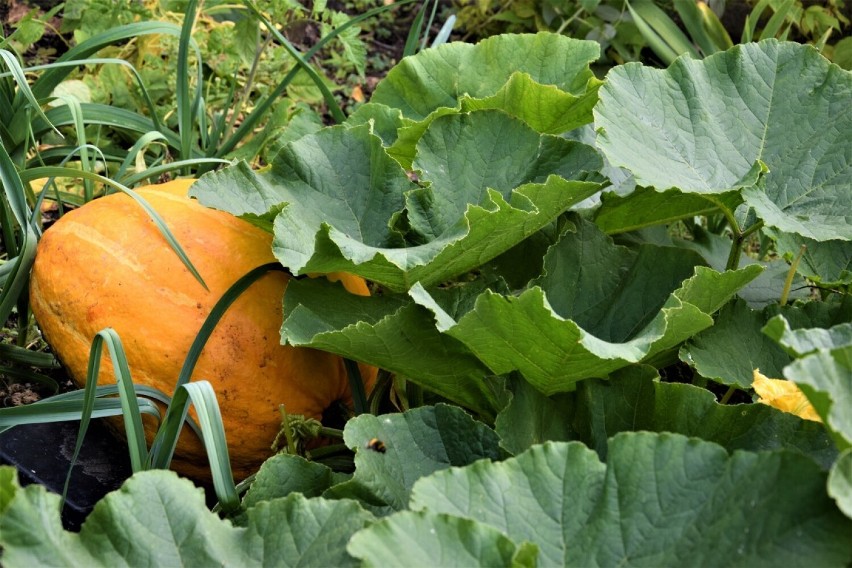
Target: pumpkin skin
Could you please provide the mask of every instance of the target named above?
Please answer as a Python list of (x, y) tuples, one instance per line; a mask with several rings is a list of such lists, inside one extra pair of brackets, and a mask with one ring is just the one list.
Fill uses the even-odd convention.
[[(111, 194), (68, 213), (45, 232), (38, 246), (30, 284), (31, 308), (49, 344), (78, 385), (85, 385), (90, 343), (98, 331), (111, 326), (121, 337), (134, 383), (152, 386), (171, 396), (187, 351), (213, 306), (234, 282), (254, 267), (275, 261), (271, 248), (272, 235), (226, 212), (208, 209), (186, 195), (193, 180), (179, 180), (136, 190), (164, 220), (208, 285), (206, 291), (182, 264), (143, 209), (125, 194)], [(337, 400), (351, 401), (345, 366), (339, 357), (316, 350), (280, 345), (282, 299), (289, 277), (284, 272), (270, 272), (259, 279), (231, 305), (213, 332), (194, 370), (192, 380), (209, 380), (219, 400), (234, 475), (239, 479), (251, 474), (271, 454), (270, 445), (280, 428), (279, 404), (285, 404), (288, 413), (319, 419), (324, 409)], [(183, 475), (202, 480), (210, 478), (204, 443), (188, 428), (183, 429), (171, 467)], [(344, 274), (328, 276), (341, 282), (351, 293), (369, 295), (364, 280)], [(115, 382), (107, 355), (103, 356), (99, 384)], [(362, 373), (368, 390), (375, 378), (376, 370), (362, 365)], [(145, 423), (150, 444), (154, 433), (154, 420)]]

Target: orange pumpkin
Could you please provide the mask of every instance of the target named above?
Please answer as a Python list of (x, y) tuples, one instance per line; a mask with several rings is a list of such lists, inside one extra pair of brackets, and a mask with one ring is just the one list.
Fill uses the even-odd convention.
[[(208, 209), (186, 195), (193, 180), (181, 180), (139, 189), (138, 193), (160, 214), (210, 288), (206, 291), (176, 256), (143, 209), (123, 193), (101, 198), (67, 214), (45, 232), (37, 250), (30, 288), (32, 309), (48, 342), (79, 386), (85, 384), (90, 343), (97, 332), (111, 326), (122, 339), (134, 383), (149, 385), (171, 394), (189, 347), (215, 303), (236, 280), (255, 267), (275, 261), (271, 251), (272, 235), (226, 212)], [(288, 413), (317, 418), (336, 400), (351, 401), (345, 366), (339, 357), (319, 351), (280, 345), (282, 298), (289, 278), (284, 272), (270, 272), (259, 279), (228, 309), (204, 348), (191, 379), (207, 379), (215, 389), (221, 409), (234, 474), (238, 479), (251, 474), (270, 454), (270, 445), (280, 427), (279, 404), (285, 403)], [(190, 429), (183, 429), (172, 466), (182, 474), (199, 479), (210, 477), (204, 445)], [(329, 275), (355, 294), (369, 294), (364, 280), (350, 275)], [(99, 384), (114, 381), (108, 358), (104, 356)], [(361, 367), (368, 389), (375, 378), (375, 368)], [(153, 431), (152, 424), (146, 424), (150, 442)]]

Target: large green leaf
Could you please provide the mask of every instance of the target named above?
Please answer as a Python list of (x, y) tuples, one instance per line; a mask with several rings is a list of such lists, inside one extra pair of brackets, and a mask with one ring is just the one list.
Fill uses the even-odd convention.
[(729, 451), (740, 450), (758, 451), (784, 449), (803, 454), (814, 460), (825, 470), (829, 469), (837, 458), (837, 451), (829, 435), (821, 424), (806, 420), (763, 404), (721, 405), (709, 391), (687, 384), (658, 382), (656, 369), (646, 366), (633, 366), (622, 370), (605, 380), (596, 379), (580, 382), (576, 392), (546, 397), (524, 382), (513, 384), (513, 399), (497, 418), (496, 429), (501, 438), (501, 445), (514, 454), (518, 454), (536, 443), (547, 441), (581, 441), (598, 452), (601, 459), (606, 459), (608, 439), (620, 432), (633, 431), (673, 432), (714, 442), (723, 446)]
[(353, 565), (355, 560), (346, 553), (345, 546), (351, 536), (372, 520), (373, 516), (351, 501), (310, 500), (297, 494), (281, 499), (260, 503), (248, 511), (247, 528), (237, 528), (206, 509), (203, 491), (171, 472), (159, 470), (135, 474), (117, 491), (110, 494), (97, 504), (78, 534), (63, 531), (59, 516), (59, 497), (36, 485), (15, 489), (10, 503), (0, 518), (0, 545), (4, 547), (3, 560), (5, 566), (122, 566), (225, 565), (243, 566), (282, 565)]
[[(787, 279), (790, 269), (789, 264), (783, 260), (758, 261), (743, 252), (740, 256), (739, 266), (757, 264), (764, 267), (764, 271), (756, 278), (737, 293), (738, 297), (742, 298), (753, 308), (762, 308), (768, 305), (777, 304), (787, 286)], [(675, 239), (672, 243), (676, 246), (682, 246), (696, 251), (705, 259), (710, 267), (718, 271), (725, 270), (731, 247), (731, 240), (728, 236), (714, 234), (697, 227), (692, 232), (692, 239)], [(803, 277), (797, 274), (789, 285), (788, 301), (807, 298), (811, 294)]]
[[(595, 110), (596, 127), (600, 129), (599, 146), (614, 165), (623, 166), (635, 174), (638, 184), (662, 191), (672, 188), (714, 200), (733, 190), (740, 190), (744, 200), (767, 225), (820, 241), (836, 239), (852, 240), (852, 194), (847, 190), (852, 180), (852, 162), (849, 158), (852, 136), (852, 74), (831, 64), (810, 46), (768, 40), (757, 44), (744, 44), (701, 60), (681, 58), (664, 71), (629, 63), (613, 69), (608, 75)], [(762, 183), (742, 183), (747, 179), (753, 179), (758, 163), (765, 163), (769, 170)], [(666, 206), (660, 194), (660, 207)]]
[(600, 462), (597, 455), (580, 443), (546, 443), (501, 463), (482, 462), (438, 472), (415, 483), (410, 508), (475, 520), (495, 527), (517, 541), (526, 540), (539, 545), (539, 566), (687, 565), (766, 566), (791, 565), (844, 565), (852, 559), (851, 521), (843, 516), (825, 493), (826, 474), (805, 457), (786, 452), (735, 452), (732, 456), (716, 444), (673, 434), (625, 433), (611, 439), (606, 464)]
[(808, 278), (826, 285), (847, 285), (852, 284), (852, 242), (839, 240), (821, 242), (806, 238), (799, 235), (779, 232), (771, 232), (775, 239), (777, 252), (788, 259), (792, 259), (798, 256), (802, 246), (806, 247), (798, 266), (797, 271)]
[(341, 480), (342, 474), (337, 474), (327, 467), (321, 464), (309, 461), (300, 456), (285, 454), (277, 454), (264, 462), (244, 497), (241, 505), (245, 509), (251, 508), (261, 502), (288, 496), (294, 492), (309, 498), (319, 496), (327, 489)]
[(776, 341), (791, 355), (796, 356), (804, 355), (820, 349), (832, 349), (852, 346), (852, 322), (841, 323), (827, 329), (817, 327), (791, 330), (790, 324), (784, 316), (779, 314), (768, 321), (762, 330), (765, 335)]
[(849, 411), (852, 406), (852, 345), (831, 350), (822, 349), (795, 361), (784, 369), (784, 376), (798, 384), (816, 410), (822, 420), (835, 434), (835, 441), (841, 449), (852, 447), (852, 415)]
[[(404, 413), (379, 416), (362, 415), (351, 420), (346, 425), (344, 439), (347, 445), (356, 451), (355, 461), (356, 471), (351, 480), (337, 485), (325, 492), (324, 497), (356, 499), (379, 515), (407, 508), (412, 485), (416, 480), (441, 469), (469, 464), (481, 459), (498, 460), (502, 458), (496, 433), (482, 423), (476, 421), (458, 407), (440, 404), (433, 407), (420, 407)], [(378, 451), (367, 446), (373, 438), (382, 442), (384, 451)]]
[[(270, 170), (255, 174), (243, 165), (203, 177), (192, 190), (206, 204), (240, 215), (275, 217), (273, 250), (279, 260), (295, 274), (342, 271), (358, 274), (400, 292), (419, 281), (428, 286), (461, 275), (500, 254), (552, 221), (559, 213), (601, 189), (598, 183), (566, 180), (562, 175), (583, 179), (601, 163), (590, 147), (551, 136), (540, 136), (523, 123), (497, 110), (451, 115), (433, 121), (418, 146), (416, 159), (424, 185), (417, 190), (400, 166), (386, 153), (379, 138), (370, 132), (370, 125), (331, 128), (295, 141), (279, 152)], [(400, 226), (404, 216), (411, 218), (411, 233), (405, 243)]]
[(839, 508), (845, 513), (847, 517), (852, 518), (852, 449), (847, 449), (840, 456), (829, 474), (828, 485), (828, 493), (837, 503)]
[(734, 385), (741, 389), (749, 389), (752, 383), (754, 370), (759, 369), (767, 377), (780, 377), (784, 367), (793, 360), (775, 341), (760, 332), (771, 314), (750, 309), (741, 299), (726, 305), (720, 312), (713, 327), (703, 331), (689, 340), (680, 352), (680, 358), (694, 368), (701, 376), (726, 385)]
[(545, 263), (545, 274), (530, 288), (518, 296), (508, 296), (487, 291), (477, 299), (474, 309), (458, 318), (447, 313), (424, 288), (417, 286), (410, 292), (415, 301), (435, 312), (438, 329), (464, 344), (496, 374), (518, 370), (538, 389), (547, 394), (573, 390), (577, 381), (591, 377), (604, 377), (615, 370), (646, 359), (674, 347), (712, 324), (711, 314), (721, 307), (737, 290), (756, 276), (760, 269), (754, 266), (722, 274), (695, 264), (701, 261), (695, 254), (681, 249), (646, 245), (636, 251), (615, 245), (588, 223), (578, 222), (576, 231), (569, 231), (549, 250)]
[(436, 329), (433, 314), (424, 308), (414, 304), (407, 298), (389, 294), (370, 297), (356, 296), (345, 291), (341, 285), (330, 283), (324, 279), (300, 279), (289, 282), (284, 301), (284, 320), (281, 332), (282, 340), (290, 345), (318, 348), (399, 373), (447, 399), (487, 416), (493, 416), (497, 409), (496, 390), (491, 371), (454, 338), (442, 334)]
[(537, 547), (528, 543), (517, 545), (503, 532), (486, 524), (453, 516), (432, 513), (428, 511), (413, 512), (405, 511), (374, 524), (353, 537), (348, 547), (350, 554), (363, 560), (366, 567), (394, 567), (431, 566), (467, 568), (473, 566), (531, 568), (537, 567), (536, 558)]
[[(439, 108), (456, 108), (461, 98), (466, 96), (479, 99), (495, 96), (517, 71), (528, 75), (535, 83), (554, 86), (577, 97), (583, 96), (594, 77), (588, 66), (599, 56), (599, 46), (594, 42), (577, 40), (555, 34), (537, 34), (533, 35), (503, 35), (491, 37), (476, 44), (458, 43), (446, 44), (403, 59), (376, 88), (370, 101), (400, 109), (406, 118), (420, 121)], [(539, 93), (526, 91), (517, 93), (518, 98), (530, 96), (537, 97)]]

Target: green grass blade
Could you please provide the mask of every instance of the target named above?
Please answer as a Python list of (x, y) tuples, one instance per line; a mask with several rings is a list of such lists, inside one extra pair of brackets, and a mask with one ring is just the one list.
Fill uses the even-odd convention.
[[(0, 50), (0, 59), (2, 59), (18, 86), (18, 93), (24, 97), (28, 102), (30, 107), (34, 113), (49, 123), (44, 113), (41, 108), (41, 105), (29, 85), (23, 70), (17, 59), (11, 52), (4, 50)], [(26, 131), (22, 130), (18, 132), (21, 139), (26, 135)], [(61, 132), (53, 125), (53, 131), (61, 137)], [(15, 115), (22, 116), (18, 111)], [(13, 127), (12, 131), (14, 134), (15, 130)]]
[(420, 50), (425, 50), (428, 45), (428, 36), (434, 22), (434, 20), (437, 10), (439, 2), (436, 0), (432, 4), (432, 9), (427, 23), (425, 27), (420, 46)]
[[(238, 144), (252, 132), (259, 121), (270, 109), (276, 100), (281, 96), (300, 70), (298, 66), (289, 71), (284, 78), (269, 95), (260, 101), (242, 122), (235, 132), (224, 142), (210, 155), (221, 158), (227, 155), (235, 149)], [(382, 6), (368, 11), (347, 21), (324, 36), (310, 49), (304, 55), (304, 60), (309, 60), (328, 43), (348, 28), (396, 7), (411, 3), (418, 0), (401, 0), (387, 6)]]
[(124, 184), (129, 186), (135, 184), (145, 179), (153, 177), (158, 177), (163, 174), (185, 169), (190, 169), (194, 166), (201, 166), (230, 165), (231, 161), (215, 158), (199, 158), (195, 159), (181, 160), (151, 167), (141, 172), (128, 175), (120, 181)]
[(20, 246), (15, 260), (5, 279), (3, 288), (0, 292), (0, 325), (8, 320), (20, 297), (26, 292), (30, 269), (34, 261), (37, 241), (37, 236), (31, 224), (31, 214), (27, 205), (25, 191), (22, 180), (4, 146), (0, 142), (0, 184), (5, 190), (4, 195), (14, 218), (22, 233)]
[(762, 14), (769, 5), (770, 0), (760, 0), (754, 7), (745, 20), (741, 42), (742, 43), (748, 43), (753, 41), (756, 28)]
[[(147, 117), (130, 110), (94, 103), (84, 103), (80, 105), (86, 125), (100, 125), (137, 135), (141, 135), (158, 129), (154, 121)], [(57, 126), (73, 125), (73, 118), (69, 110), (64, 105), (47, 111), (46, 115), (51, 123)], [(48, 130), (49, 126), (44, 120), (37, 118), (32, 123), (33, 135), (38, 139)], [(175, 132), (159, 130), (167, 139), (170, 147), (177, 151), (180, 146), (180, 139)], [(192, 157), (202, 157), (199, 153)]]
[(228, 449), (221, 413), (215, 393), (211, 384), (207, 381), (202, 380), (183, 385), (182, 389), (187, 392), (196, 410), (201, 427), (202, 437), (210, 464), (214, 488), (223, 512), (230, 512), (239, 508), (239, 496), (234, 481), (230, 463)]
[(325, 84), (322, 77), (318, 74), (311, 64), (299, 52), (292, 44), (257, 8), (251, 0), (245, 0), (245, 4), (259, 21), (263, 24), (296, 62), (298, 66), (309, 76), (320, 91), (332, 116), (337, 123), (342, 123), (346, 118), (333, 95)]
[(207, 286), (203, 279), (188, 257), (186, 253), (158, 213), (140, 196), (134, 191), (115, 181), (91, 172), (51, 166), (32, 168), (23, 172), (25, 181), (30, 181), (34, 179), (54, 177), (86, 178), (101, 182), (131, 197), (150, 217), (161, 234), (184, 265), (202, 286), (207, 290)]
[[(268, 263), (252, 270), (236, 281), (223, 295), (213, 307), (192, 343), (183, 364), (175, 385), (175, 396), (177, 396), (181, 386), (188, 384), (203, 349), (223, 315), (236, 299), (256, 281), (269, 271), (280, 270), (285, 270), (279, 263)], [(172, 403), (168, 409), (162, 426), (156, 436), (151, 448), (151, 459), (152, 467), (164, 469), (169, 467), (173, 456), (181, 426), (186, 418), (186, 410)]]
[(719, 18), (707, 4), (700, 1), (697, 5), (702, 14), (704, 28), (714, 45), (723, 51), (733, 47), (733, 42), (728, 32), (722, 23)]
[(446, 43), (449, 39), (456, 21), (456, 15), (451, 15), (444, 23), (432, 43), (430, 47), (437, 47)]
[(424, 19), (428, 4), (428, 0), (421, 6), (421, 7), (412, 23), (407, 36), (403, 52), (403, 58), (408, 56), (413, 55), (417, 52), (418, 42), (422, 32)]
[(40, 368), (59, 368), (59, 363), (53, 355), (48, 353), (39, 352), (13, 345), (0, 343), (0, 360), (11, 361), (17, 364)]
[(55, 61), (51, 68), (41, 75), (32, 86), (32, 90), (35, 97), (40, 100), (50, 95), (59, 83), (61, 83), (75, 68), (62, 66), (63, 62), (86, 59), (106, 47), (144, 35), (161, 34), (179, 37), (181, 28), (173, 23), (151, 21), (135, 23), (112, 28), (102, 33), (92, 37), (70, 49)]
[[(83, 119), (82, 110), (80, 105), (80, 101), (73, 97), (60, 96), (59, 99), (63, 101), (68, 108), (72, 118), (78, 146), (81, 166), (83, 171), (94, 172), (89, 156), (88, 147), (86, 136), (86, 125)], [(94, 197), (94, 186), (92, 181), (88, 179), (83, 179), (84, 191), (84, 202), (91, 201)], [(64, 159), (68, 160), (76, 152), (73, 152)]]
[(705, 57), (718, 51), (722, 48), (714, 43), (713, 39), (706, 29), (704, 24), (705, 16), (694, 0), (674, 0), (674, 7), (690, 35), (692, 39), (698, 46)]
[(643, 2), (636, 5), (646, 12), (642, 15), (658, 32), (661, 36), (675, 51), (678, 55), (687, 54), (695, 58), (700, 57), (691, 41), (667, 14), (653, 3), (649, 2)]
[[(156, 113), (156, 108), (144, 82), (140, 74), (130, 62), (123, 59), (113, 58), (87, 58), (87, 59), (64, 61), (41, 65), (29, 66), (23, 69), (25, 73), (33, 73), (50, 70), (60, 67), (68, 67), (71, 71), (81, 66), (92, 65), (119, 65), (125, 68), (132, 74), (141, 94), (149, 115), (156, 126), (156, 130), (164, 130)], [(0, 78), (12, 74), (10, 73), (0, 73)]]
[(135, 403), (137, 399), (126, 357), (120, 338), (114, 330), (107, 328), (95, 335), (90, 351), (84, 399), (83, 413), (80, 432), (72, 461), (73, 464), (81, 446), (94, 404), (103, 346), (107, 346), (112, 363), (122, 411), (130, 456), (132, 471), (142, 471), (147, 464), (147, 445), (140, 410)]
[[(0, 408), (0, 432), (5, 431), (13, 427), (21, 425), (80, 420), (82, 415), (82, 406), (80, 400), (66, 400), (54, 401), (53, 397), (28, 405), (4, 408)], [(116, 398), (97, 398), (93, 404), (91, 417), (97, 418), (122, 415), (121, 401)], [(140, 398), (138, 401), (141, 408), (146, 402), (149, 406), (146, 413), (158, 410), (150, 402)]]
[(760, 34), (759, 40), (773, 38), (778, 35), (792, 9), (794, 8), (795, 0), (787, 0), (778, 7)]
[[(180, 157), (185, 160), (191, 157), (192, 138), (194, 121), (192, 112), (193, 102), (190, 92), (189, 51), (190, 41), (195, 21), (197, 5), (197, 0), (189, 0), (186, 6), (179, 41), (177, 65), (176, 90), (177, 113), (180, 138)], [(201, 59), (197, 59), (197, 65), (201, 66)], [(200, 83), (196, 86), (200, 88)]]
[(626, 4), (633, 18), (634, 23), (650, 48), (660, 59), (665, 65), (669, 65), (676, 59), (679, 54), (652, 28), (650, 24), (643, 19), (634, 9), (632, 5), (628, 2)]

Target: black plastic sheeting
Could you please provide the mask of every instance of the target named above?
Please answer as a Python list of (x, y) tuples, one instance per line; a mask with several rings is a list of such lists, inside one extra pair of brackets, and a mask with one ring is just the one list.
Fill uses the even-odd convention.
[[(56, 493), (61, 495), (71, 463), (77, 438), (79, 422), (60, 422), (17, 426), (0, 434), (0, 463), (16, 466), (21, 485), (37, 483)], [(66, 502), (62, 514), (62, 521), (65, 529), (77, 531), (96, 503), (109, 492), (118, 488), (132, 473), (126, 443), (118, 439), (101, 424), (94, 420), (90, 425), (80, 453), (73, 469)]]

